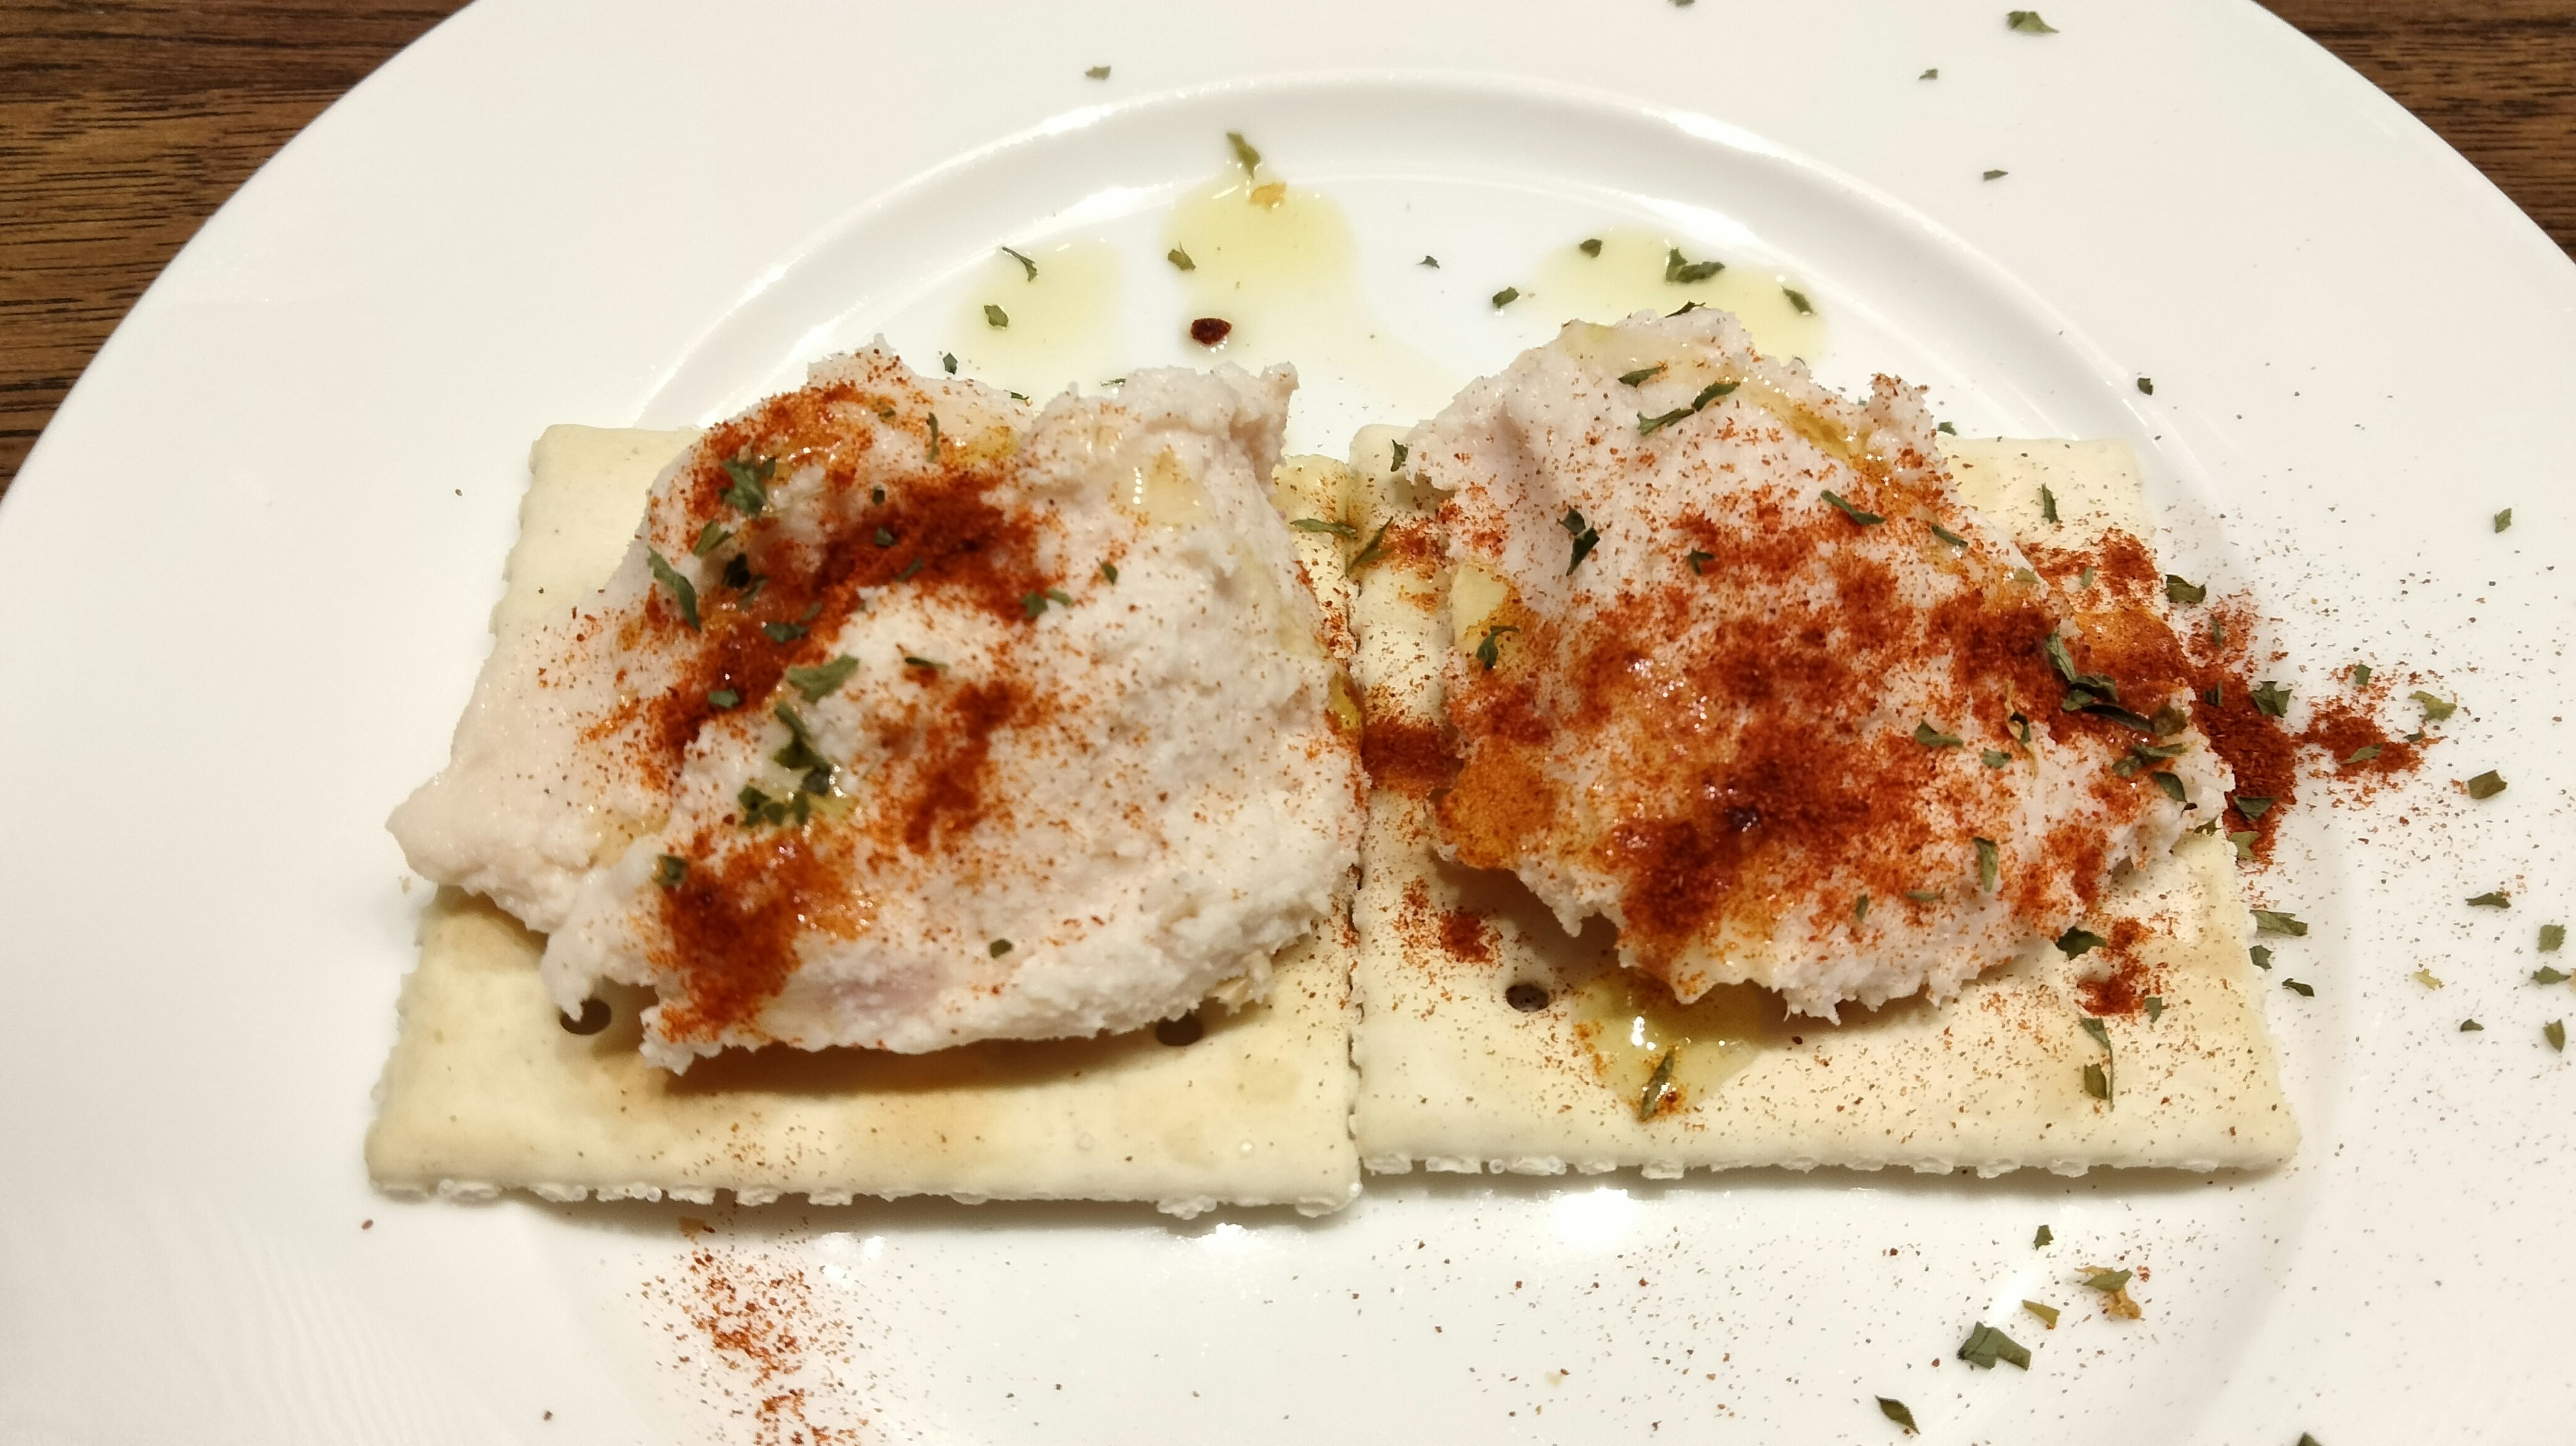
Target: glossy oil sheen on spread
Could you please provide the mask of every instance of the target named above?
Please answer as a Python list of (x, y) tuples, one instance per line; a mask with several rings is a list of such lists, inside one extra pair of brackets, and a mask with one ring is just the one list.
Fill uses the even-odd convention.
[(396, 815), (396, 832), (423, 873), (485, 893), (550, 937), (543, 968), (558, 1003), (574, 1009), (603, 978), (655, 988), (643, 1053), (670, 1068), (730, 1044), (859, 1045), (916, 1052), (984, 1038), (1051, 1037), (1131, 1028), (1184, 1011), (1221, 987), (1259, 994), (1271, 954), (1323, 918), (1355, 855), (1356, 750), (1328, 712), (1330, 668), (1286, 525), (1266, 497), (1292, 376), (1144, 371), (1108, 397), (1065, 395), (1040, 414), (977, 382), (917, 376), (875, 348), (818, 366), (810, 383), (712, 429), (660, 478), (626, 562), (604, 590), (494, 655), (456, 739), (454, 762)]
[(2216, 817), (2226, 774), (2190, 724), (2188, 678), (2133, 638), (2169, 634), (2152, 598), (2097, 587), (2087, 598), (2053, 584), (1952, 494), (1917, 395), (1882, 377), (1867, 402), (1848, 402), (1753, 348), (1732, 317), (1707, 312), (1578, 325), (1463, 394), (1409, 444), (1419, 478), (1445, 495), (1455, 647), (1444, 668), (1463, 766), (1437, 809), (1444, 844), (1463, 863), (1516, 871), (1571, 930), (1596, 911), (1618, 923), (1622, 961), (1664, 979), (1685, 1002), (1722, 983), (1761, 983), (1809, 1014), (1927, 991), (1935, 997), (2086, 916), (2120, 867), (2168, 849), (2182, 829)]

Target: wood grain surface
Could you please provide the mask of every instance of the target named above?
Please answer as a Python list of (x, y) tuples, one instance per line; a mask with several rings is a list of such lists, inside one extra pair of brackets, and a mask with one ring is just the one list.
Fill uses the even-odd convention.
[[(265, 159), (349, 87), (458, 7), (449, 0), (115, 0), (0, 0), (0, 492), (4, 492), (48, 418), (118, 320), (188, 237)], [(2576, 0), (2419, 0), (2403, 6), (2362, 0), (2270, 0), (2271, 6), (2415, 112), (2498, 183), (2565, 248), (2576, 243)]]

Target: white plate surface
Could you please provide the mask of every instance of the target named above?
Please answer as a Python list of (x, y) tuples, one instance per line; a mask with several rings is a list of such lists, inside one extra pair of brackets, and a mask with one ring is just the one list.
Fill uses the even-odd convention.
[[(10, 627), (0, 633), (0, 1179), (0, 1440), (38, 1442), (1359, 1439), (1893, 1441), (1871, 1397), (1905, 1399), (1933, 1442), (2533, 1442), (2576, 1434), (2562, 1311), (2576, 1272), (2576, 1071), (2540, 1037), (2576, 994), (2531, 984), (2537, 924), (2571, 915), (2569, 495), (2557, 421), (2576, 385), (2576, 269), (2482, 179), (2385, 98), (2252, 5), (2055, 2), (2038, 37), (1981, 4), (1034, 4), (703, 6), (484, 0), (368, 80), (260, 173), (171, 266), (82, 379), (0, 511)], [(1221, 169), (1231, 128), (1350, 217), (1356, 287), (1431, 398), (1548, 333), (1544, 292), (1499, 313), (1485, 299), (1581, 234), (1634, 225), (1799, 278), (1829, 319), (1828, 380), (1902, 373), (1967, 433), (2126, 436), (2145, 456), (2169, 564), (2259, 600), (2296, 689), (2364, 660), (2464, 700), (2420, 780), (2367, 805), (2305, 806), (2256, 895), (2317, 925), (2279, 954), (2317, 993), (2267, 1001), (2307, 1139), (2295, 1164), (2264, 1176), (1393, 1178), (1323, 1222), (1252, 1212), (1176, 1224), (1141, 1208), (875, 1205), (840, 1209), (401, 1204), (370, 1192), (357, 1154), (419, 903), (381, 817), (437, 763), (479, 657), (531, 439), (544, 424), (701, 421), (791, 379), (804, 359), (882, 330), (920, 364), (948, 345), (993, 246), (1105, 240), (1124, 261), (1125, 365), (1181, 359), (1160, 218)], [(1336, 451), (1359, 420), (1405, 418), (1362, 348), (1310, 360), (1295, 442)], [(783, 1290), (797, 1368), (770, 1378), (707, 1335), (708, 1262), (740, 1286)], [(2071, 1279), (2093, 1261), (2143, 1267), (2144, 1322), (2105, 1321)], [(1981, 1318), (2037, 1348), (2031, 1371), (1971, 1372), (1952, 1352)], [(2512, 786), (2475, 804), (2450, 782), (2492, 767)], [(2053, 1333), (2018, 1312), (2025, 1296), (2070, 1307)]]

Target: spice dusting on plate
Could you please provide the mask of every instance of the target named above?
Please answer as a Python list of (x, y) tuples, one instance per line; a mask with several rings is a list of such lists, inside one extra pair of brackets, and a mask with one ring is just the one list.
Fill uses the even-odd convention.
[(717, 1405), (749, 1423), (753, 1446), (839, 1446), (860, 1441), (869, 1419), (852, 1411), (843, 1371), (853, 1363), (850, 1327), (818, 1296), (803, 1267), (763, 1251), (742, 1249), (694, 1238), (676, 1277), (656, 1275), (644, 1288), (644, 1296), (669, 1308), (677, 1317), (667, 1325), (675, 1361)]

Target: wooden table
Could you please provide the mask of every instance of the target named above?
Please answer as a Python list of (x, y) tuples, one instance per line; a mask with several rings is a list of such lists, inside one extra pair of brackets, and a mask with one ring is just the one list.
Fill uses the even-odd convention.
[[(52, 412), (119, 318), (200, 223), (265, 159), (351, 85), (459, 5), (449, 0), (163, 0), (0, 0), (0, 492), (4, 492)], [(2273, 9), (2326, 45), (2415, 112), (2496, 181), (2565, 248), (2576, 241), (2576, 0), (2418, 0), (2403, 6), (2359, 0), (2268, 0)]]

